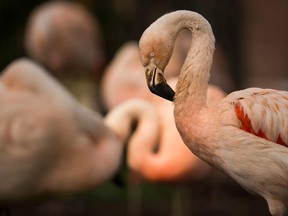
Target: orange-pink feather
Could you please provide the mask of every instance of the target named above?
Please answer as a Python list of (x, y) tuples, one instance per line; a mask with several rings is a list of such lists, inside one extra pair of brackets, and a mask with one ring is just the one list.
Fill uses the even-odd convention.
[[(270, 141), (274, 142), (273, 140), (269, 140), (265, 134), (260, 128), (258, 132), (255, 132), (252, 126), (251, 121), (248, 116), (244, 111), (243, 108), (240, 103), (236, 103), (234, 107), (235, 111), (237, 117), (241, 123), (241, 125), (240, 129), (241, 129), (252, 134)], [(285, 143), (279, 134), (278, 138), (276, 143), (282, 145), (286, 147), (288, 147), (287, 143)]]

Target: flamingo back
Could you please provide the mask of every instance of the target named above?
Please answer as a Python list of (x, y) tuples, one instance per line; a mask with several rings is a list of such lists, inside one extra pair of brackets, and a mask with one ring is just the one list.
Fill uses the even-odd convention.
[(270, 89), (250, 88), (245, 90), (234, 92), (228, 96), (233, 98), (232, 103), (234, 106), (234, 110), (240, 124), (240, 128), (245, 131), (253, 134), (278, 144), (288, 147), (288, 122), (287, 118), (288, 114), (288, 93), (283, 91), (279, 91)]

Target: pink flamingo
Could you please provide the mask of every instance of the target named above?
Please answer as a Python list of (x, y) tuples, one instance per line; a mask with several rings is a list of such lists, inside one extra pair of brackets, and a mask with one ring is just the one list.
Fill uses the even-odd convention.
[[(228, 174), (247, 190), (261, 196), (267, 201), (270, 212), (273, 216), (287, 215), (288, 199), (288, 151), (287, 147), (288, 141), (287, 131), (288, 123), (286, 119), (288, 112), (288, 92), (269, 89), (252, 88), (231, 93), (212, 107), (207, 107), (207, 89), (213, 57), (215, 39), (209, 22), (203, 17), (197, 13), (189, 11), (181, 10), (164, 15), (149, 26), (144, 32), (139, 42), (141, 59), (145, 70), (148, 86), (153, 93), (174, 102), (174, 113), (176, 126), (183, 140), (192, 152), (213, 166)], [(164, 77), (164, 70), (173, 52), (174, 41), (181, 29), (189, 29), (192, 34), (192, 44), (179, 76), (175, 93), (167, 83)]]
[(81, 105), (55, 80), (41, 67), (27, 59), (21, 59), (13, 62), (4, 70), (0, 80), (0, 181), (0, 205), (12, 204), (50, 197), (69, 195), (93, 188), (111, 179), (117, 171), (121, 161), (123, 146), (112, 131), (105, 125), (103, 119), (99, 114), (88, 109)]
[(45, 65), (51, 72), (60, 77), (64, 75), (71, 77), (71, 74), (75, 76), (88, 76), (99, 79), (100, 75), (102, 72), (105, 61), (105, 53), (103, 45), (102, 34), (100, 26), (96, 17), (80, 3), (60, 1), (50, 1), (42, 4), (34, 9), (29, 17), (25, 31), (24, 45), (29, 56)]
[(106, 62), (106, 57), (102, 35), (101, 27), (96, 17), (80, 3), (68, 1), (50, 1), (39, 5), (33, 10), (28, 19), (24, 37), (24, 43), (27, 54), (33, 59), (44, 65), (48, 70), (52, 74), (84, 105), (95, 110), (100, 110), (97, 99), (97, 85), (94, 83), (98, 83)]

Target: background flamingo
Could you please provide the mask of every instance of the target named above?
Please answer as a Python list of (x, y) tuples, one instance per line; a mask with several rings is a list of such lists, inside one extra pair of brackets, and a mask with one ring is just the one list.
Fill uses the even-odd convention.
[(100, 25), (96, 17), (83, 5), (79, 3), (60, 1), (53, 1), (41, 4), (32, 11), (28, 19), (24, 37), (24, 42), (27, 53), (33, 58), (48, 67), (49, 71), (59, 76), (67, 73), (71, 76), (75, 73), (90, 74), (88, 75), (99, 76), (102, 71), (105, 57), (104, 52), (102, 33)]
[[(211, 27), (207, 20), (197, 13), (189, 11), (176, 11), (161, 17), (147, 28), (140, 39), (140, 50), (142, 63), (146, 70), (147, 83), (151, 91), (160, 96), (174, 101), (174, 111), (176, 126), (183, 140), (191, 151), (215, 167), (227, 173), (246, 189), (263, 197), (267, 201), (271, 215), (287, 215), (288, 191), (288, 171), (287, 126), (286, 119), (288, 103), (288, 92), (266, 89), (252, 88), (232, 93), (212, 107), (206, 107), (207, 88), (214, 49), (214, 38)], [(192, 32), (192, 44), (180, 74), (176, 87), (176, 93), (168, 86), (164, 77), (164, 70), (172, 54), (175, 39), (177, 35), (184, 27)]]
[(25, 49), (29, 57), (42, 64), (48, 69), (48, 72), (52, 73), (81, 103), (90, 108), (98, 110), (100, 109), (97, 103), (97, 86), (106, 62), (106, 57), (101, 27), (96, 17), (83, 5), (79, 3), (64, 1), (51, 1), (41, 4), (33, 9), (29, 17), (25, 31), (24, 40)]
[(101, 116), (89, 110), (78, 103), (57, 81), (50, 77), (44, 69), (27, 59), (22, 59), (12, 62), (3, 72), (0, 82), (0, 101), (1, 105), (0, 112), (0, 178), (1, 182), (0, 189), (0, 204), (4, 204), (21, 202), (48, 197), (68, 195), (96, 187), (112, 178), (117, 171), (121, 161), (123, 146), (109, 128), (105, 125)]

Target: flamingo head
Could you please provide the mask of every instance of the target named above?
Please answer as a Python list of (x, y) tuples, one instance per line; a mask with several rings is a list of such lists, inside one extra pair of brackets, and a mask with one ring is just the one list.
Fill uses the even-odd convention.
[(143, 34), (139, 42), (140, 54), (141, 61), (144, 68), (145, 68), (145, 72), (147, 84), (151, 92), (163, 98), (168, 100), (173, 101), (175, 93), (173, 89), (168, 85), (166, 80), (164, 76), (164, 70), (170, 59), (173, 51), (173, 43), (168, 43), (163, 40), (166, 36), (161, 35), (157, 35), (151, 34), (151, 30), (150, 32), (148, 28)]

